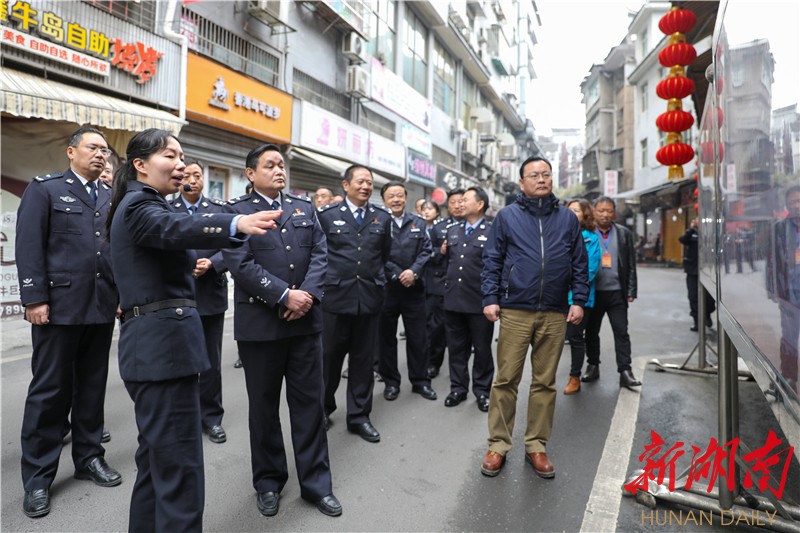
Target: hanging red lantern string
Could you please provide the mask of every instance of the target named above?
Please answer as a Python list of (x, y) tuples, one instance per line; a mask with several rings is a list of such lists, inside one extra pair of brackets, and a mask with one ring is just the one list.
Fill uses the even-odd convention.
[(662, 131), (667, 132), (681, 132), (689, 129), (694, 123), (694, 118), (690, 113), (680, 110), (674, 110), (663, 113), (657, 117), (656, 122), (657, 127)]
[(676, 33), (686, 33), (693, 27), (696, 22), (696, 16), (693, 12), (689, 10), (673, 8), (661, 18), (658, 25), (660, 30), (666, 35), (670, 35)]
[(666, 100), (675, 99), (682, 99), (687, 97), (693, 93), (695, 88), (694, 82), (690, 78), (684, 77), (674, 76), (672, 77), (668, 77), (658, 83), (656, 88), (656, 92), (659, 97)]

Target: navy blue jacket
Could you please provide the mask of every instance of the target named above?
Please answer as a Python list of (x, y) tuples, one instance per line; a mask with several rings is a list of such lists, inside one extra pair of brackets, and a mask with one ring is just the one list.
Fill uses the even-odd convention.
[(424, 270), (431, 257), (431, 242), (426, 230), (426, 223), (424, 219), (414, 214), (404, 213), (402, 224), (399, 228), (392, 218), (390, 229), (392, 237), (392, 244), (389, 259), (386, 263), (385, 268), (389, 286), (406, 289), (398, 280), (400, 274), (407, 269), (412, 269), (417, 279), (414, 284), (407, 290), (424, 290)]
[(432, 247), (432, 255), (430, 260), (426, 266), (425, 275), (425, 283), (426, 293), (440, 296), (444, 296), (444, 279), (447, 268), (447, 262), (446, 255), (441, 254), (441, 249), (442, 243), (447, 239), (447, 231), (450, 226), (458, 223), (455, 219), (449, 218), (435, 223), (431, 231), (430, 236)]
[(483, 314), (481, 285), (481, 273), (483, 269), (483, 255), (488, 239), (491, 224), (484, 221), (474, 229), (470, 235), (466, 237), (466, 223), (462, 221), (450, 226), (447, 231), (447, 269), (445, 280), (444, 310), (462, 313)]
[[(241, 248), (224, 250), (223, 254), (234, 281), (234, 338), (238, 341), (268, 341), (302, 335), (314, 334), (322, 331), (322, 317), (320, 306), (327, 263), (327, 249), (325, 237), (317, 219), (317, 213), (310, 199), (289, 194), (281, 194), (282, 215), (276, 222), (278, 227), (262, 235), (253, 235)], [(279, 316), (287, 310), (277, 303), (287, 288), (305, 290), (315, 299), (309, 314), (303, 317), (289, 322)], [(238, 213), (248, 214), (271, 209), (269, 204), (259, 193), (251, 193), (230, 201), (233, 210)]]
[(527, 198), (519, 194), (516, 202), (501, 209), (494, 220), (489, 233), (488, 244), (484, 252), (484, 267), (481, 277), (484, 306), (498, 304), (502, 307), (538, 311), (556, 311), (566, 313), (569, 307), (568, 294), (572, 288), (574, 304), (583, 307), (588, 299), (589, 291), (587, 254), (578, 219), (569, 209), (560, 206), (556, 197), (551, 194), (544, 198)]
[(363, 223), (358, 225), (346, 202), (337, 202), (324, 207), (318, 214), (319, 221), (326, 236), (328, 249), (328, 264), (325, 280), (325, 289), (324, 310), (331, 313), (354, 315), (379, 313), (383, 304), (386, 281), (384, 266), (389, 258), (391, 247), (391, 215), (385, 210), (370, 203), (366, 203)]
[[(224, 313), (228, 308), (228, 286), (227, 269), (220, 249), (195, 249), (196, 258), (207, 258), (211, 260), (212, 266), (207, 272), (195, 280), (197, 310), (201, 316), (206, 316)], [(195, 216), (201, 216), (205, 213), (231, 213), (230, 207), (224, 202), (200, 196)], [(180, 197), (171, 204), (175, 210), (180, 213), (188, 212), (188, 204)]]
[(47, 302), (49, 306), (49, 323), (55, 325), (74, 325), (110, 323), (114, 321), (118, 298), (111, 267), (111, 257), (106, 232), (106, 220), (110, 205), (110, 188), (99, 180), (96, 206), (79, 179), (70, 169), (62, 174), (54, 174), (36, 178), (27, 186), (19, 206), (16, 227), (15, 253), (22, 305), (28, 305)]
[[(243, 235), (230, 236), (230, 226), (235, 214), (209, 213), (198, 216), (175, 212), (166, 199), (151, 187), (135, 180), (128, 183), (127, 193), (116, 208), (111, 228), (111, 250), (113, 269), (118, 285), (122, 310), (126, 312), (134, 307), (166, 300), (195, 298), (195, 286), (192, 274), (196, 261), (193, 249), (241, 246)], [(197, 374), (210, 368), (204, 338), (203, 326), (197, 308), (179, 307), (150, 312), (122, 322), (118, 351), (120, 374), (124, 381), (141, 382), (169, 380)]]

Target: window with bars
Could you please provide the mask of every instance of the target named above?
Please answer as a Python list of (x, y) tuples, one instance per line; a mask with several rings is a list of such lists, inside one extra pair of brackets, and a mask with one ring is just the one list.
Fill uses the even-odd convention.
[(456, 160), (455, 156), (444, 150), (435, 145), (432, 148), (432, 154), (434, 161), (435, 161), (451, 168), (454, 168), (456, 164)]
[(396, 124), (392, 121), (374, 112), (365, 111), (360, 114), (359, 125), (365, 128), (371, 132), (382, 136), (392, 141), (395, 141), (396, 135)]
[(321, 82), (315, 78), (295, 68), (293, 74), (293, 96), (311, 103), (336, 114), (348, 120), (350, 119), (350, 97), (338, 92), (333, 88)]
[(157, 20), (157, 2), (154, 0), (85, 0), (88, 4), (150, 31), (155, 31), (155, 24)]
[[(191, 21), (195, 27), (194, 40), (197, 52), (214, 59), (234, 70), (244, 73), (268, 84), (274, 86), (278, 84), (280, 61), (278, 57), (224, 28), (184, 7), (182, 11), (182, 16)], [(183, 26), (181, 31), (186, 32)]]

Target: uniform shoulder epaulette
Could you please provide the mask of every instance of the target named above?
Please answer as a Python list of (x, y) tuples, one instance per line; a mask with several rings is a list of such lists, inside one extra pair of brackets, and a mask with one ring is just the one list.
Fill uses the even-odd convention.
[(326, 211), (332, 208), (338, 207), (339, 206), (341, 202), (334, 202), (321, 207), (321, 212), (322, 212)]
[(239, 196), (229, 199), (226, 204), (233, 205), (234, 205), (243, 201), (250, 199), (251, 194), (247, 194)]
[(306, 196), (302, 196), (291, 193), (285, 193), (285, 195), (293, 199), (296, 199), (310, 203), (311, 203), (311, 201), (310, 197)]
[(449, 228), (461, 224), (462, 222), (454, 220), (454, 221), (451, 222), (446, 224), (446, 228)]
[(418, 224), (421, 222), (426, 225), (427, 225), (427, 221), (421, 216), (416, 214), (412, 214), (414, 222)]
[(224, 201), (220, 199), (214, 198), (208, 198), (209, 201), (214, 204), (220, 206), (221, 206), (228, 204)]
[(382, 210), (391, 215), (392, 214), (391, 209), (384, 205), (375, 205), (375, 207)]
[(42, 176), (36, 176), (34, 179), (37, 181), (42, 182), (47, 181), (58, 178), (63, 177), (64, 173), (52, 173), (54, 174), (49, 174)]

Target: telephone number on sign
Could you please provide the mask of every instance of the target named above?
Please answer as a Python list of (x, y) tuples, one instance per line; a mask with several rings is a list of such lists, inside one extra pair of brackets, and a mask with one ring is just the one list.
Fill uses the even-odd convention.
[(24, 307), (19, 303), (4, 303), (0, 305), (0, 316), (2, 317), (18, 315), (24, 313)]

